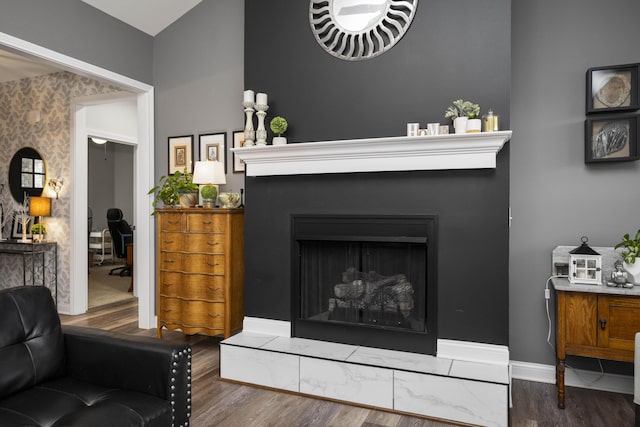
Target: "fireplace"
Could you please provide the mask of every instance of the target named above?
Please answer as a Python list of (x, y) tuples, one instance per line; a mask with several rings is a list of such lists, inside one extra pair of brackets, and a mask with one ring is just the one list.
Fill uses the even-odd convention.
[(429, 354), (435, 354), (437, 307), (436, 288), (437, 217), (433, 216), (327, 215), (292, 215), (293, 261), (292, 336), (372, 347)]

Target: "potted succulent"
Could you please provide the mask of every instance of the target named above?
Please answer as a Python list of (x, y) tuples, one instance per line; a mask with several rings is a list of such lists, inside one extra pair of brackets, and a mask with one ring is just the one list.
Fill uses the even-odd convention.
[(216, 200), (218, 195), (218, 191), (215, 185), (209, 184), (203, 186), (200, 192), (203, 200), (203, 207), (208, 208), (214, 208)]
[(615, 245), (615, 249), (624, 248), (621, 254), (624, 262), (623, 265), (628, 274), (629, 279), (635, 284), (640, 284), (640, 262), (636, 262), (637, 258), (640, 257), (640, 231), (639, 229), (633, 239), (628, 233), (624, 235), (622, 241)]
[(33, 237), (34, 242), (41, 242), (45, 240), (46, 230), (46, 228), (44, 224), (36, 224), (32, 225), (31, 229), (31, 233)]
[(457, 99), (449, 106), (445, 112), (445, 118), (451, 118), (453, 121), (453, 125), (455, 129), (455, 133), (466, 133), (468, 129), (468, 120), (477, 120), (477, 122), (472, 122), (472, 127), (471, 132), (476, 132), (475, 128), (476, 124), (479, 132), (481, 126), (481, 122), (479, 118), (480, 109), (479, 105), (471, 102), (460, 99)]
[(197, 203), (197, 194), (198, 186), (192, 182), (193, 178), (192, 174), (186, 171), (186, 167), (183, 172), (177, 171), (172, 175), (162, 176), (160, 179), (160, 184), (149, 190), (148, 194), (156, 194), (152, 204), (155, 208), (160, 200), (166, 207), (174, 207), (179, 206), (184, 208), (189, 207), (194, 207)]
[(282, 134), (287, 130), (288, 126), (286, 119), (280, 116), (277, 116), (272, 119), (270, 123), (270, 127), (273, 133), (278, 135), (277, 137), (273, 137), (273, 145), (286, 145), (287, 141), (286, 137), (282, 137)]

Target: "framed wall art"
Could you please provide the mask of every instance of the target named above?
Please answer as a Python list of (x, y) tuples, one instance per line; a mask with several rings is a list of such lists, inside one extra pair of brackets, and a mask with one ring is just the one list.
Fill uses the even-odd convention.
[(199, 137), (200, 161), (218, 161), (223, 163), (225, 172), (227, 172), (226, 155), (226, 132), (219, 133), (200, 134)]
[(585, 123), (585, 162), (590, 163), (605, 162), (630, 161), (638, 159), (638, 143), (637, 136), (638, 120), (639, 116), (633, 115), (620, 115), (615, 116), (588, 118)]
[[(233, 173), (240, 173), (245, 171), (245, 165), (244, 161), (240, 159), (238, 155), (234, 151), (233, 156)], [(240, 148), (244, 146), (244, 129), (239, 131), (233, 131), (233, 148)]]
[[(14, 217), (12, 220), (12, 226), (11, 239), (22, 239), (22, 233), (23, 231), (22, 222)], [(26, 237), (31, 239), (32, 235), (31, 230), (31, 226), (34, 222), (34, 218), (30, 217), (26, 227)]]
[(192, 134), (188, 136), (184, 136), (168, 137), (169, 157), (168, 173), (172, 174), (178, 171), (182, 172), (186, 169), (188, 173), (193, 173), (193, 144), (194, 138)]
[(587, 81), (586, 110), (587, 114), (603, 112), (626, 111), (632, 111), (640, 109), (639, 98), (638, 76), (639, 64), (628, 64), (624, 65), (591, 68), (587, 70)]

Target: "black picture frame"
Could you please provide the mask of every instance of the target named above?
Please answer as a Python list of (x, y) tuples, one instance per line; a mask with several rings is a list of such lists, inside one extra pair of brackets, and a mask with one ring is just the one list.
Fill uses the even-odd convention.
[[(12, 228), (11, 239), (22, 239), (22, 222), (14, 217), (12, 220)], [(29, 217), (29, 221), (27, 222), (26, 233), (26, 238), (32, 238), (31, 227), (34, 222), (34, 217)]]
[(640, 64), (630, 64), (611, 66), (595, 67), (587, 69), (586, 84), (586, 114), (601, 113), (606, 113), (628, 111), (634, 111), (640, 109), (638, 79)]
[(193, 151), (194, 135), (185, 135), (181, 136), (168, 137), (168, 173), (172, 174), (177, 171), (184, 172), (185, 167), (188, 173), (193, 173)]
[[(245, 138), (244, 134), (244, 130), (233, 131), (233, 148), (240, 148), (244, 146), (244, 142)], [(245, 164), (235, 152), (233, 152), (233, 173), (245, 173)]]
[(219, 132), (213, 133), (199, 134), (199, 157), (200, 161), (220, 161), (224, 166), (225, 175), (227, 173), (226, 148), (227, 132)]
[(613, 116), (600, 116), (587, 118), (585, 122), (585, 163), (618, 162), (638, 160), (638, 142), (637, 133), (639, 116), (635, 115), (615, 115)]

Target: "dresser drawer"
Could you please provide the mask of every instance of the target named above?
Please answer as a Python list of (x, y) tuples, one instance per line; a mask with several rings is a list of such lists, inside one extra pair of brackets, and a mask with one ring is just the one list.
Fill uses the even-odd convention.
[(188, 274), (173, 272), (161, 271), (159, 279), (159, 288), (161, 296), (198, 300), (204, 300), (212, 302), (224, 302), (225, 298), (224, 293), (224, 277), (200, 274)]
[(182, 231), (183, 229), (182, 223), (183, 217), (182, 213), (177, 212), (175, 213), (169, 213), (163, 212), (159, 218), (159, 226), (161, 230), (166, 231)]
[(201, 301), (194, 301), (171, 298), (162, 298), (159, 304), (159, 311), (158, 315), (161, 322), (180, 324), (186, 327), (202, 327), (214, 329), (220, 329), (224, 327), (224, 303), (212, 303)]
[(158, 266), (160, 270), (180, 271), (184, 271), (183, 256), (182, 252), (176, 252), (160, 251), (159, 262)]
[(225, 252), (225, 234), (203, 233), (193, 233), (191, 234), (185, 235), (185, 246), (184, 244), (185, 251), (196, 252), (217, 253), (221, 254)]
[(186, 230), (188, 232), (208, 232), (223, 233), (225, 230), (225, 222), (223, 216), (209, 213), (196, 213), (188, 215)]
[(203, 273), (223, 275), (225, 273), (224, 264), (225, 257), (221, 254), (212, 254), (194, 253), (192, 254), (185, 254), (183, 262), (184, 267), (183, 271), (195, 273)]
[(158, 239), (158, 243), (161, 250), (174, 251), (180, 251), (185, 247), (184, 242), (184, 234), (179, 232), (161, 232)]

